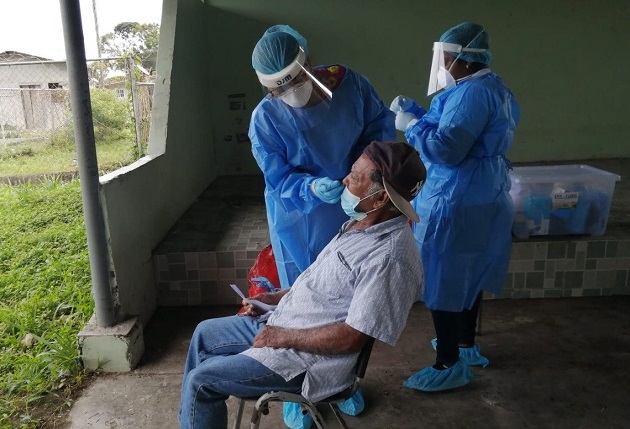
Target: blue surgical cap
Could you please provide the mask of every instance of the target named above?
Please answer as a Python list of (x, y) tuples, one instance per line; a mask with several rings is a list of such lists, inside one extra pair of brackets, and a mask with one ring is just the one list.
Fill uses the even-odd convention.
[[(489, 50), (489, 35), (481, 25), (470, 22), (464, 22), (455, 26), (443, 33), (439, 40), (440, 42), (444, 42), (458, 44), (463, 47), (483, 49), (488, 49), (484, 52), (462, 52), (459, 57), (465, 61), (482, 63), (487, 65), (491, 63), (492, 54)], [(458, 56), (457, 52), (452, 55)]]
[(264, 74), (272, 74), (281, 71), (294, 61), (298, 53), (299, 47), (302, 46), (307, 54), (306, 45), (306, 41), (302, 35), (287, 25), (275, 25), (266, 31), (256, 45), (252, 54), (252, 65), (255, 70)]
[(275, 32), (284, 32), (289, 34), (293, 36), (297, 40), (299, 44), (304, 50), (308, 56), (307, 40), (297, 31), (288, 25), (279, 24), (273, 26), (266, 30), (265, 35)]

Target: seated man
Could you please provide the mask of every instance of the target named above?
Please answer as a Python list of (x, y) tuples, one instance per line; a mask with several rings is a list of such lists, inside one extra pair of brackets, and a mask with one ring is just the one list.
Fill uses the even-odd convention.
[(409, 203), (420, 189), (426, 177), (426, 171), (416, 151), (407, 143), (371, 142), (343, 180), (345, 187), (340, 203), (350, 218), (308, 269), (299, 276), (291, 288), (255, 296), (259, 301), (278, 305), (266, 322), (262, 321), (256, 308), (248, 306), (248, 316), (234, 316), (203, 321), (197, 327), (191, 340), (183, 380), (180, 414), (181, 428), (227, 428), (227, 411), (225, 401), (229, 396), (246, 397), (259, 396), (272, 390), (300, 393), (314, 402), (335, 394), (352, 384), (354, 366), (359, 352), (370, 336), (393, 346), (403, 330), (411, 306), (421, 294), (423, 274), (418, 252), (407, 218), (418, 221), (418, 217)]

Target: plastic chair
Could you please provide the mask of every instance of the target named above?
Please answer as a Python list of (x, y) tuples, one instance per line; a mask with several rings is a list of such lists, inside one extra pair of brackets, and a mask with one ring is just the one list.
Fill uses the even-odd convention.
[(308, 400), (300, 394), (278, 391), (271, 391), (258, 398), (239, 398), (239, 402), (233, 427), (235, 429), (240, 428), (245, 401), (250, 400), (256, 400), (250, 423), (250, 429), (258, 429), (262, 415), (267, 415), (269, 412), (269, 402), (294, 402), (300, 404), (304, 414), (309, 413), (318, 429), (324, 429), (326, 426), (323, 417), (317, 409), (317, 404), (328, 404), (332, 410), (342, 428), (349, 429), (336, 405), (350, 398), (355, 394), (359, 387), (360, 381), (365, 375), (370, 356), (374, 342), (374, 338), (370, 337), (359, 354), (354, 370), (355, 379), (352, 385), (340, 392), (332, 396), (315, 403)]

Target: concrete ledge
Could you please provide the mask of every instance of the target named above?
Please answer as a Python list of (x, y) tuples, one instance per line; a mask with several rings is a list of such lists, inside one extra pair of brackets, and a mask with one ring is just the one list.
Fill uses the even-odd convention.
[(137, 317), (132, 318), (114, 326), (106, 328), (98, 327), (94, 314), (89, 322), (78, 335), (79, 339), (80, 354), (85, 368), (89, 370), (101, 370), (107, 372), (127, 372), (133, 370), (137, 365), (144, 352), (144, 346), (143, 329)]
[[(258, 253), (269, 242), (266, 212), (262, 198), (264, 186), (262, 176), (232, 176), (217, 178), (180, 219), (153, 253), (153, 266), (159, 306), (238, 305), (240, 301), (227, 285), (234, 283), (245, 292), (249, 286), (247, 277)], [(601, 236), (538, 236), (525, 240), (513, 239), (512, 256), (504, 290), (497, 296), (486, 294), (485, 298), (547, 298), (593, 296), (630, 295), (630, 181), (625, 180), (630, 174), (630, 158), (601, 160), (559, 161), (553, 164), (584, 164), (621, 175), (622, 180), (616, 183), (605, 234)], [(234, 216), (234, 207), (238, 207), (239, 215)]]

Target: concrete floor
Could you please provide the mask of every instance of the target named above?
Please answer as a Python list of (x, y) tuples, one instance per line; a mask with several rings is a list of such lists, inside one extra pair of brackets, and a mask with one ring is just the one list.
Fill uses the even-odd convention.
[[(414, 305), (404, 332), (396, 347), (376, 343), (363, 384), (367, 407), (362, 416), (345, 418), (351, 428), (526, 428), (630, 428), (630, 296), (533, 300), (495, 300), (483, 302), (482, 335), (477, 339), (482, 351), (491, 361), (486, 369), (474, 368), (475, 380), (465, 387), (451, 391), (428, 394), (404, 388), (401, 384), (412, 373), (433, 362), (434, 353), (429, 344), (433, 331), (429, 313), (420, 302)], [(234, 314), (235, 307), (165, 307), (159, 309), (145, 330), (146, 354), (136, 371), (124, 374), (103, 374), (87, 385), (68, 415), (67, 421), (55, 427), (68, 429), (157, 428), (176, 428), (182, 370), (189, 338), (197, 322), (205, 318)], [(263, 417), (261, 428), (283, 428), (280, 405), (274, 403), (269, 415)], [(252, 404), (247, 404), (242, 427), (246, 427)], [(232, 418), (235, 402), (231, 398), (228, 402)], [(332, 413), (324, 412), (325, 417), (334, 424)]]

